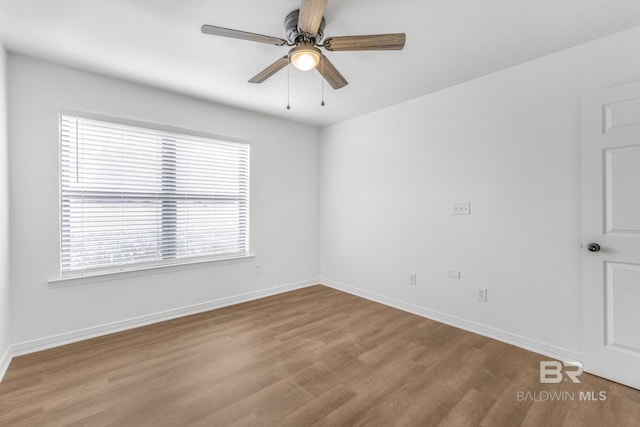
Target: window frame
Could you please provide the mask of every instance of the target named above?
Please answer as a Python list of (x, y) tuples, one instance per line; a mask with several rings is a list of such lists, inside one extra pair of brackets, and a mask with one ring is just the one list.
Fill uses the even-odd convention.
[[(68, 281), (80, 282), (85, 278), (101, 277), (115, 275), (137, 276), (160, 268), (166, 268), (179, 269), (201, 267), (209, 263), (220, 263), (225, 264), (255, 257), (251, 252), (251, 225), (251, 145), (249, 141), (241, 138), (225, 136), (195, 130), (109, 116), (64, 109), (59, 109), (57, 117), (59, 126), (58, 137), (58, 164), (59, 172), (58, 195), (59, 277), (48, 281), (52, 284), (63, 284)], [(247, 164), (246, 179), (247, 183), (245, 207), (247, 213), (245, 218), (245, 252), (199, 255), (176, 257), (174, 252), (173, 256), (162, 255), (162, 259), (147, 262), (123, 263), (102, 267), (67, 270), (63, 270), (63, 160), (61, 130), (62, 116), (105, 122), (109, 124), (141, 128), (152, 132), (165, 133), (163, 141), (171, 142), (171, 136), (190, 138), (202, 138), (216, 140), (224, 143), (247, 144)], [(132, 199), (146, 200), (156, 196), (156, 192), (138, 192), (128, 197)], [(220, 200), (226, 197), (202, 194), (202, 198), (208, 200)], [(191, 200), (199, 198), (197, 194), (189, 193)], [(163, 189), (165, 184), (171, 181), (162, 179)], [(167, 237), (163, 232), (159, 238), (163, 239)], [(166, 162), (163, 155), (162, 165)], [(177, 173), (174, 167), (173, 174)], [(164, 245), (162, 251), (167, 249)], [(116, 191), (121, 196), (122, 192)], [(174, 205), (174, 211), (178, 210)]]

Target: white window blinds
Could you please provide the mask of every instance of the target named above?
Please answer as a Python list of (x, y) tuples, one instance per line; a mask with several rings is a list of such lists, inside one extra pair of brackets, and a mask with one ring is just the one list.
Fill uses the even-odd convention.
[(249, 227), (249, 144), (224, 141), (76, 117), (60, 115), (61, 201), (61, 270), (63, 275), (79, 275), (89, 271), (133, 269), (150, 265), (192, 261), (193, 257), (223, 258), (246, 255), (248, 251)]

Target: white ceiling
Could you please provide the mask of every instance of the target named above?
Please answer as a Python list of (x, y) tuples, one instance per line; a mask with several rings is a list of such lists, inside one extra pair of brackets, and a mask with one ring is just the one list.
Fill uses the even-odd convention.
[(351, 84), (337, 91), (325, 84), (326, 107), (321, 107), (321, 81), (319, 73), (291, 70), (291, 110), (287, 111), (287, 69), (283, 70), (261, 85), (251, 84), (246, 80), (287, 52), (288, 48), (200, 34), (201, 24), (208, 24), (285, 38), (283, 20), (290, 11), (299, 8), (299, 0), (0, 0), (0, 39), (9, 50), (226, 104), (318, 126), (323, 126), (354, 117), (611, 34), (640, 25), (640, 0), (328, 0), (325, 36), (405, 32), (408, 39), (404, 51), (372, 52), (327, 52), (328, 56)]

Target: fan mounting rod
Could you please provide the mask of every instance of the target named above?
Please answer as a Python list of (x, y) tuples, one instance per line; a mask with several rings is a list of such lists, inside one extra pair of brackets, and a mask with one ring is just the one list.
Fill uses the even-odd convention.
[(309, 37), (301, 32), (298, 27), (299, 17), (300, 10), (295, 10), (288, 14), (285, 19), (284, 22), (286, 37), (290, 45), (295, 45), (303, 41), (309, 41), (316, 46), (321, 41), (324, 35), (325, 20), (323, 16), (316, 35), (312, 37)]

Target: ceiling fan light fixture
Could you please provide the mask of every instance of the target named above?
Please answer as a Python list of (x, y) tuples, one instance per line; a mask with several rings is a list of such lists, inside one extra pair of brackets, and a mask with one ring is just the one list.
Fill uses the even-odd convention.
[(319, 48), (323, 48), (329, 51), (370, 51), (403, 50), (407, 36), (403, 33), (324, 37), (325, 20), (323, 16), (328, 0), (300, 0), (300, 9), (290, 12), (285, 18), (284, 24), (286, 39), (244, 31), (210, 25), (204, 25), (200, 28), (202, 33), (217, 36), (232, 38), (278, 46), (288, 46), (289, 52), (261, 71), (249, 80), (250, 83), (262, 83), (284, 68), (290, 69), (289, 65), (293, 64), (297, 69), (306, 71), (316, 69), (327, 83), (335, 90), (342, 88), (349, 83), (326, 56), (322, 54)]
[(320, 61), (321, 57), (321, 51), (310, 43), (308, 42), (304, 42), (290, 50), (289, 55), (290, 62), (298, 69), (304, 71), (308, 71), (314, 69)]

